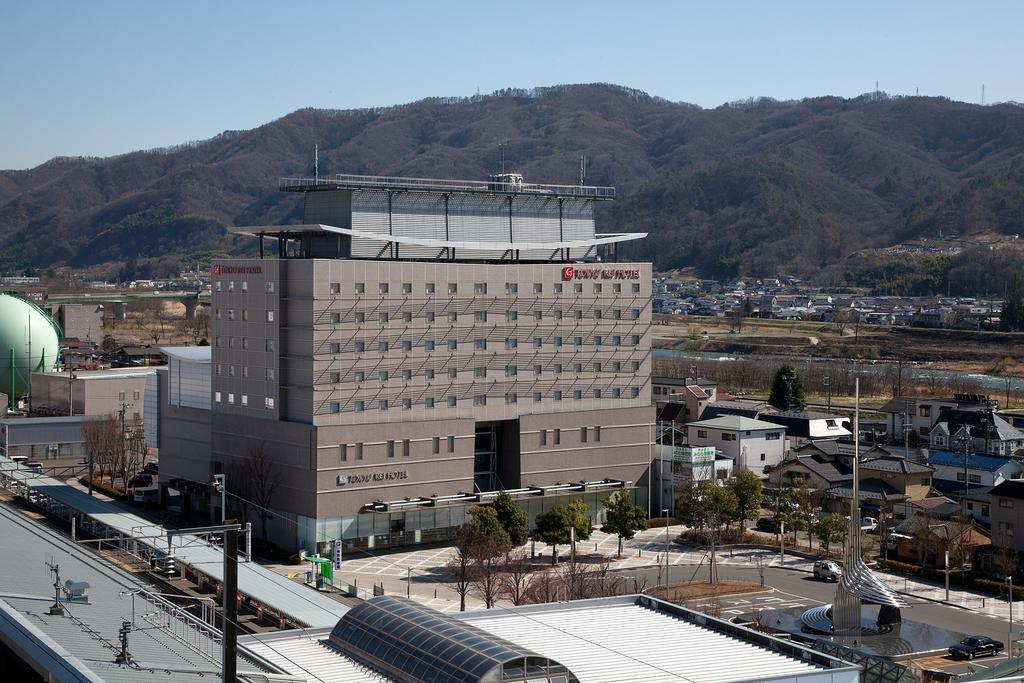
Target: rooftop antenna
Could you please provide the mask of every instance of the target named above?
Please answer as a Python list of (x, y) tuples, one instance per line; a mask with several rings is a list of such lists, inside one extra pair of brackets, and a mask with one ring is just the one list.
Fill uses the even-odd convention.
[(586, 172), (586, 159), (585, 155), (580, 157), (580, 185), (581, 187), (585, 186)]
[(315, 175), (315, 179), (318, 179), (319, 176), (318, 171), (318, 144), (315, 144), (314, 161)]
[(984, 82), (981, 86), (981, 105), (984, 106), (985, 104), (985, 86)]
[(915, 87), (915, 96), (919, 96), (919, 87)]
[(504, 142), (499, 142), (499, 146), (501, 158), (501, 173), (505, 174), (505, 151), (510, 141), (506, 139)]
[(47, 568), (54, 574), (54, 581), (53, 585), (55, 593), (55, 603), (48, 609), (48, 614), (54, 616), (63, 615), (64, 609), (61, 603), (61, 589), (59, 564), (55, 564), (48, 561), (46, 564)]
[(879, 91), (879, 83), (876, 79), (875, 86), (875, 94), (878, 95)]

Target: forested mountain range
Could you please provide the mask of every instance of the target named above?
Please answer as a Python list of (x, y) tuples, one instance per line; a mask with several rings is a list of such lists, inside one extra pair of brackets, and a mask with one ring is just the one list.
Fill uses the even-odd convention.
[[(985, 107), (928, 97), (893, 98), (874, 93), (853, 99), (822, 97), (787, 103), (761, 99), (704, 109), (613, 85), (597, 84), (506, 91), (468, 98), (430, 99), (396, 107), (358, 110), (300, 110), (252, 130), (229, 131), (205, 141), (107, 158), (58, 158), (26, 171), (0, 171), (0, 269), (12, 272), (61, 266), (125, 276), (163, 275), (216, 254), (249, 254), (255, 244), (226, 234), (225, 225), (299, 221), (299, 196), (277, 192), (278, 177), (313, 175), (313, 145), (319, 145), (320, 172), (483, 179), (500, 165), (500, 144), (505, 144), (506, 165), (534, 183), (576, 183), (581, 155), (588, 157), (587, 184), (616, 186), (617, 200), (598, 207), (599, 231), (650, 231), (650, 238), (632, 246), (629, 256), (653, 260), (658, 268), (693, 266), (704, 276), (792, 274), (834, 284), (861, 280), (880, 287), (946, 289), (947, 274), (971, 279), (1020, 262), (1010, 237), (1024, 230), (1024, 107), (1012, 103)], [(884, 256), (883, 247), (942, 234), (997, 245), (1000, 254), (971, 248), (958, 256)], [(916, 276), (900, 272), (904, 263)]]

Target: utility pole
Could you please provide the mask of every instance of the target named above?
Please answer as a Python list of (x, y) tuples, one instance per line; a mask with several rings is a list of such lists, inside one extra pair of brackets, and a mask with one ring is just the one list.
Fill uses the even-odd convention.
[(238, 563), (238, 527), (224, 530), (224, 564), (223, 568), (224, 580), (223, 588), (222, 663), (222, 681), (234, 683), (237, 679), (237, 601), (238, 583), (237, 579)]
[(826, 375), (823, 380), (825, 386), (827, 390), (827, 412), (831, 415), (831, 387), (830, 376)]
[[(221, 497), (221, 518), (220, 523), (225, 525), (226, 513), (226, 474), (213, 474), (212, 491), (215, 493), (219, 492)], [(215, 522), (212, 497), (211, 494), (211, 524)]]

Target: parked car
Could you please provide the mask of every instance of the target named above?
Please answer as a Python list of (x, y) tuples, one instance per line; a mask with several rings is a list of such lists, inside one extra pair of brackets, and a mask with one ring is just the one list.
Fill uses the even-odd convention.
[(872, 517), (862, 517), (860, 525), (861, 530), (870, 533), (875, 533), (878, 529), (878, 520)]
[(148, 460), (145, 464), (143, 471), (150, 474), (158, 474), (158, 461), (154, 460)]
[(147, 487), (151, 487), (153, 484), (153, 478), (151, 474), (141, 473), (132, 477), (128, 482), (128, 488)]
[(160, 495), (160, 491), (159, 487), (143, 487), (134, 489), (133, 498), (133, 502), (141, 505), (147, 509), (155, 508), (159, 506)]
[(962, 659), (973, 659), (978, 656), (987, 655), (994, 656), (1004, 650), (1004, 644), (986, 636), (975, 635), (966, 638), (949, 648), (949, 653), (953, 658)]
[(761, 517), (756, 522), (755, 528), (759, 531), (770, 533), (779, 533), (780, 527), (779, 521), (775, 518)]
[(42, 472), (43, 466), (41, 462), (35, 461), (27, 461), (23, 463), (25, 467), (29, 468), (38, 472)]
[(14, 455), (9, 458), (13, 462), (20, 465), (25, 463), (28, 459), (28, 457), (23, 455)]
[(821, 580), (837, 582), (842, 574), (842, 569), (835, 561), (829, 560), (817, 560), (813, 566), (814, 577)]

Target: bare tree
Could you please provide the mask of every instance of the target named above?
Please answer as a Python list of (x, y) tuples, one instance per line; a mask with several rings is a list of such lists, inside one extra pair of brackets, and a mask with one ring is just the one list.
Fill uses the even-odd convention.
[(252, 502), (257, 508), (261, 523), (262, 540), (267, 540), (267, 525), (274, 497), (281, 480), (281, 474), (277, 463), (272, 459), (267, 451), (265, 443), (261, 443), (249, 451), (248, 470), (248, 482), (251, 487)]
[(111, 480), (116, 476), (121, 480), (123, 489), (127, 492), (128, 482), (140, 469), (145, 451), (145, 442), (144, 433), (141, 427), (126, 429), (121, 433), (121, 423), (115, 419), (120, 442), (113, 452), (112, 471)]
[(503, 563), (499, 577), (499, 593), (501, 597), (509, 601), (515, 606), (526, 604), (526, 595), (531, 575), (536, 571), (529, 559), (525, 548), (507, 554)]
[(95, 470), (98, 470), (100, 481), (102, 481), (105, 473), (113, 471), (112, 462), (115, 453), (119, 452), (122, 439), (121, 425), (119, 419), (111, 414), (94, 417), (84, 420), (81, 427), (86, 452), (92, 456)]
[(553, 570), (545, 569), (534, 573), (528, 579), (526, 589), (524, 593), (524, 604), (536, 604), (553, 602), (557, 600), (562, 587), (562, 580)]
[(477, 546), (470, 577), (472, 588), (483, 600), (487, 609), (493, 607), (501, 592), (501, 576), (503, 552), (499, 544), (489, 539), (485, 544), (481, 544)]

